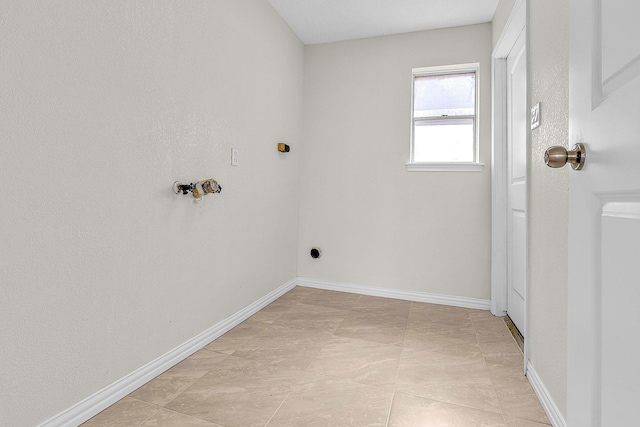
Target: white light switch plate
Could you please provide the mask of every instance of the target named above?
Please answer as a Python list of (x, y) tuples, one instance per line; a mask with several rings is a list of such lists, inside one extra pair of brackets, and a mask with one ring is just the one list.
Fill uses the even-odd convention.
[(540, 118), (541, 120), (540, 111), (540, 103), (535, 104), (531, 109), (531, 130), (535, 129), (540, 126)]
[(231, 151), (231, 165), (234, 166), (238, 166), (238, 149), (234, 148), (232, 148)]

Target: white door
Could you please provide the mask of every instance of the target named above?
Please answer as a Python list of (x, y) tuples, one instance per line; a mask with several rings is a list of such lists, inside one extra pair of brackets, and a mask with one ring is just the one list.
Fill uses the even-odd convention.
[(507, 233), (508, 249), (507, 282), (508, 286), (507, 307), (507, 313), (520, 332), (524, 337), (525, 329), (526, 266), (527, 230), (526, 207), (526, 142), (528, 121), (526, 92), (527, 86), (527, 69), (525, 37), (525, 31), (523, 30), (507, 58), (508, 81), (507, 86), (507, 116), (508, 202)]
[(640, 94), (640, 3), (636, 0), (570, 0), (570, 145), (585, 142), (587, 153), (584, 170), (570, 172), (569, 221), (568, 425), (579, 427), (599, 426), (610, 427), (640, 425), (640, 364), (638, 358), (640, 351), (640, 272)]

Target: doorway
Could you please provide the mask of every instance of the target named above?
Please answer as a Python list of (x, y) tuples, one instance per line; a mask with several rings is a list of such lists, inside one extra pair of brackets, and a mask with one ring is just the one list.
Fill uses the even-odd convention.
[(528, 116), (527, 111), (527, 64), (525, 40), (526, 36), (523, 28), (506, 59), (507, 65), (507, 248), (507, 315), (524, 339), (525, 323), (527, 268), (527, 161), (526, 149)]
[(518, 0), (515, 5), (493, 52), (493, 126), (492, 191), (492, 293), (491, 310), (495, 316), (509, 316), (517, 331), (526, 339), (527, 333), (527, 273), (528, 187), (527, 178), (528, 105), (526, 1)]

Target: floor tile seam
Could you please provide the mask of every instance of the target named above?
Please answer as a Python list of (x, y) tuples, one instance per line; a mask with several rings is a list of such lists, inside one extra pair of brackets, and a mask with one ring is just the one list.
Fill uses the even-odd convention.
[(453, 402), (448, 401), (426, 396), (421, 395), (417, 393), (400, 389), (395, 392), (416, 397), (433, 401), (463, 408), (469, 409), (486, 412), (494, 414), (499, 414), (504, 418), (505, 414), (500, 410), (499, 412), (481, 408), (471, 406)]
[[(490, 373), (490, 379), (493, 385), (494, 391), (495, 391), (499, 406), (500, 406), (503, 417), (508, 415), (514, 418), (530, 421), (542, 424), (547, 424), (536, 419), (529, 418), (519, 415), (514, 415), (507, 413), (508, 409), (503, 402), (503, 397), (501, 397), (501, 393), (498, 392), (498, 388), (492, 375)], [(536, 394), (531, 390), (533, 395), (538, 403), (540, 403)], [(515, 394), (511, 393), (509, 394), (513, 396)], [(518, 394), (519, 397), (521, 394)]]
[[(500, 397), (497, 390), (494, 378), (491, 374), (491, 370), (488, 368), (488, 364), (486, 360), (485, 354), (481, 351), (482, 357), (488, 372), (489, 379), (492, 385), (493, 390), (496, 396), (500, 410), (502, 414), (503, 418), (505, 418), (504, 406)], [(505, 420), (505, 425), (506, 423), (506, 418)]]
[[(334, 380), (339, 381), (334, 378), (326, 377), (324, 375), (307, 372), (305, 371), (301, 376), (297, 383), (292, 386), (285, 397), (273, 413), (267, 422), (263, 427), (268, 427), (271, 422), (278, 412), (282, 407), (288, 399), (295, 388), (299, 386), (303, 386), (308, 383), (303, 383), (302, 381), (306, 374), (318, 378), (328, 380)], [(363, 384), (353, 380), (347, 379), (345, 382), (362, 386), (372, 387), (380, 390), (384, 390), (379, 387), (374, 386), (369, 384)]]
[(331, 336), (324, 344), (319, 350), (309, 363), (307, 364), (305, 368), (302, 372), (302, 374), (299, 379), (296, 383), (292, 388), (301, 384), (301, 382), (305, 375), (310, 374), (309, 369), (315, 360), (316, 361), (319, 357), (322, 352), (328, 345), (332, 338), (333, 337), (335, 336), (334, 332), (331, 333)]
[[(379, 391), (384, 392), (389, 391), (390, 387), (388, 385), (387, 387), (375, 384), (368, 383), (357, 380), (359, 379), (348, 378), (348, 379), (337, 376), (333, 376), (320, 372), (321, 373), (311, 372), (304, 372), (310, 376), (322, 379), (336, 381), (342, 381), (349, 382), (353, 384), (368, 387), (373, 388)], [(300, 386), (307, 384), (302, 382), (302, 377), (300, 381), (293, 387)], [(392, 388), (395, 392), (395, 383)]]
[(402, 345), (400, 349), (400, 353), (398, 359), (398, 364), (395, 375), (394, 381), (393, 392), (390, 406), (389, 407), (387, 418), (387, 422), (385, 426), (388, 427), (390, 422), (393, 405), (396, 395), (398, 391), (398, 383), (399, 375), (401, 367), (402, 353), (405, 348), (406, 334), (407, 329), (405, 328), (403, 332), (403, 338)]
[(218, 423), (214, 423), (205, 419), (200, 418), (193, 415), (187, 414), (177, 411), (173, 409), (163, 407), (163, 408), (160, 409), (166, 411), (176, 414), (190, 418), (196, 419), (210, 424), (214, 426), (225, 427), (227, 427)]
[[(320, 331), (324, 331), (333, 334), (334, 331), (324, 328), (308, 328), (296, 326), (292, 326), (288, 325), (286, 327), (293, 329), (312, 332)], [(283, 325), (277, 325), (280, 326), (285, 326)], [(337, 328), (338, 327), (334, 328), (337, 329)]]
[[(192, 383), (179, 393), (172, 399), (164, 404), (162, 407), (163, 409), (172, 410), (175, 412), (185, 415), (190, 416), (192, 415), (182, 413), (173, 409), (168, 408), (169, 405), (193, 387), (207, 375), (213, 371), (218, 369), (212, 369), (208, 372), (202, 377), (198, 379)], [(261, 379), (270, 378), (274, 376), (271, 374), (267, 374), (263, 375), (254, 375), (250, 378), (255, 379)], [(241, 359), (249, 361), (256, 361), (252, 359), (247, 359), (240, 356), (233, 356)], [(293, 372), (293, 371), (303, 373), (305, 372), (297, 369), (288, 369), (288, 371)], [(290, 386), (293, 388), (297, 383)], [(303, 374), (299, 377), (302, 378)], [(157, 407), (158, 405), (153, 404)], [(135, 400), (140, 400), (139, 398)], [(144, 402), (147, 403), (152, 403), (148, 402)]]
[[(487, 357), (486, 353), (482, 349), (482, 347), (479, 342), (476, 334), (476, 340), (478, 341), (478, 345), (480, 349), (480, 354), (482, 355), (482, 359), (484, 363), (486, 371), (494, 393), (496, 397), (500, 410), (504, 418), (505, 414), (504, 411), (504, 406), (498, 392), (496, 385), (496, 381), (491, 373), (491, 369), (489, 369), (489, 364), (487, 361)], [(474, 323), (474, 330), (476, 327)], [(505, 423), (506, 425), (506, 418)], [(477, 329), (476, 332), (477, 335)]]
[[(447, 360), (456, 362), (456, 365), (450, 365), (446, 368), (449, 369), (453, 366), (455, 367), (466, 366), (480, 362), (480, 358), (476, 356), (469, 356), (453, 355), (439, 352), (441, 350), (437, 348), (427, 349), (423, 349), (410, 346), (406, 347), (407, 351), (415, 353), (435, 353), (447, 358)], [(442, 361), (423, 362), (419, 365), (424, 366), (442, 366)], [(410, 358), (416, 356), (403, 356), (403, 353), (401, 352), (400, 360)], [(482, 357), (482, 362), (486, 365), (486, 361)], [(487, 375), (489, 372), (488, 367), (487, 369)]]
[(351, 308), (337, 308), (337, 307), (318, 304), (308, 303), (302, 302), (298, 302), (287, 311), (289, 312), (293, 311), (297, 309), (302, 309), (298, 306), (312, 306), (317, 308), (319, 312), (348, 312), (352, 310)]
[[(153, 403), (149, 402), (136, 398), (128, 396), (125, 397), (145, 404), (147, 404), (156, 407), (157, 409), (153, 414), (147, 417), (143, 420), (135, 424), (135, 426), (139, 426), (141, 425), (151, 418), (155, 416), (161, 411), (165, 408), (163, 407)], [(105, 409), (105, 411), (113, 407), (115, 404), (108, 407), (110, 408)], [(121, 402), (123, 401), (121, 400), (115, 403)]]
[(389, 406), (387, 414), (387, 419), (384, 427), (388, 427), (390, 422), (392, 410), (396, 395), (397, 390), (397, 386), (394, 384), (393, 392), (391, 396), (391, 400)]
[[(515, 415), (503, 412), (503, 416), (510, 416), (510, 417), (518, 419), (532, 422), (537, 423), (543, 425), (552, 425), (539, 420), (540, 419), (532, 419), (532, 417), (529, 417), (521, 415)], [(548, 420), (548, 417), (544, 411), (543, 412), (543, 413)]]
[[(390, 342), (377, 341), (375, 340), (362, 337), (361, 337), (360, 337), (354, 339), (357, 339), (374, 343), (382, 345), (397, 346), (399, 346), (397, 344), (389, 343)], [(351, 336), (335, 335), (336, 337), (345, 338), (355, 338)], [(338, 330), (335, 331), (338, 332)]]
[(290, 396), (295, 387), (300, 383), (304, 374), (299, 377), (300, 378), (296, 384), (292, 385), (287, 393), (287, 394), (280, 403), (269, 418), (264, 425), (264, 427), (267, 427), (284, 404)]

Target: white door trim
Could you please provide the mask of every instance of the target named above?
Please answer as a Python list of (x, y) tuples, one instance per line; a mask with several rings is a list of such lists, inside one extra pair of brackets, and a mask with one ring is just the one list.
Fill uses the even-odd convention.
[[(527, 5), (526, 0), (516, 0), (508, 20), (492, 54), (492, 175), (492, 236), (491, 281), (491, 313), (497, 316), (504, 316), (507, 312), (507, 296), (508, 292), (507, 279), (507, 245), (507, 214), (508, 210), (507, 163), (507, 82), (508, 77), (507, 66), (507, 57), (522, 31), (526, 29), (527, 15)], [(529, 193), (529, 180), (527, 180), (527, 196)], [(528, 131), (527, 136), (527, 147), (530, 139)], [(529, 51), (527, 33), (527, 56)], [(529, 155), (527, 151), (527, 166), (529, 163)], [(526, 337), (526, 325), (523, 333)]]

